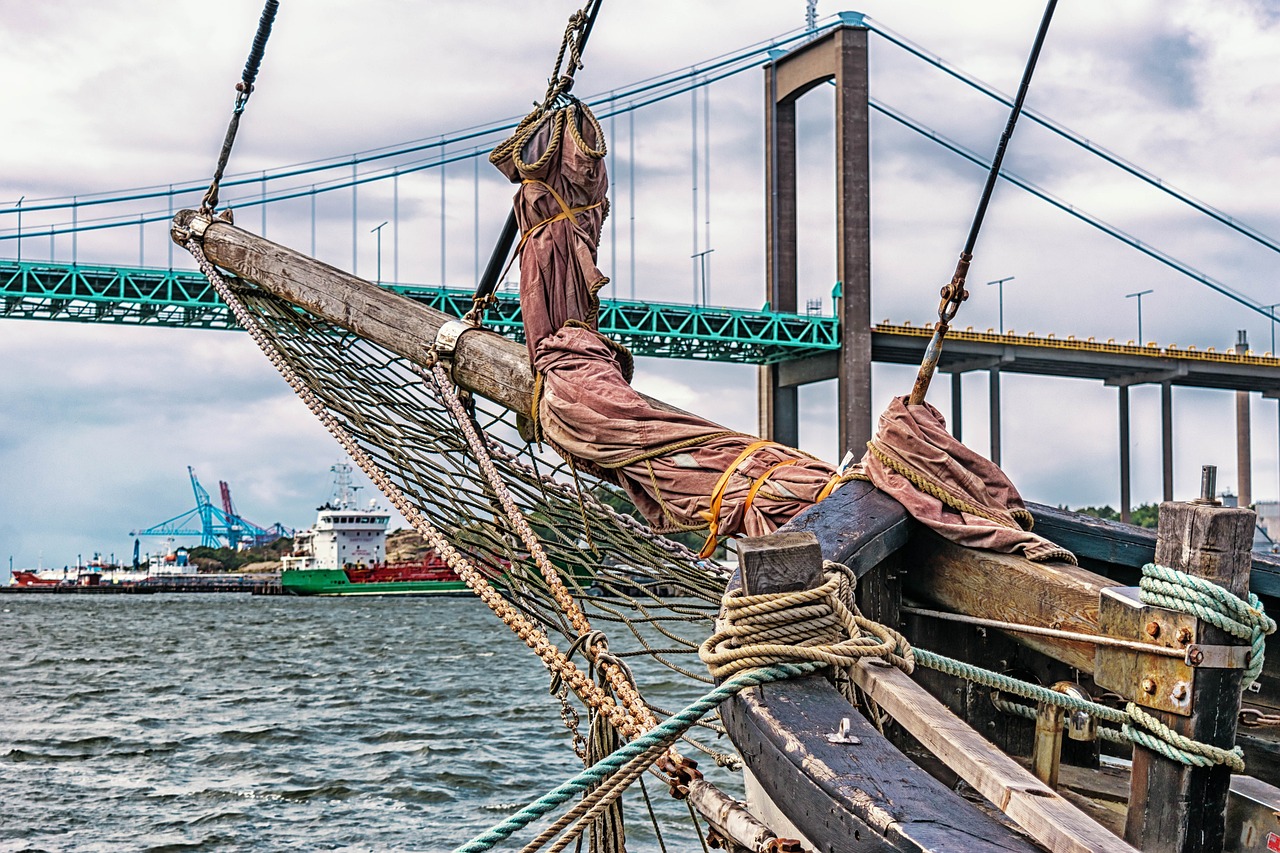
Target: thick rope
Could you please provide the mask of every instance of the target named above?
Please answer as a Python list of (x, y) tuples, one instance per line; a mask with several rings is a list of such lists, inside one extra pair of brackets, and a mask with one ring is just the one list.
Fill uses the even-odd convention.
[(454, 853), (482, 853), (575, 795), (592, 787), (651, 750), (658, 756), (686, 730), (726, 699), (743, 689), (788, 678), (810, 674), (819, 668), (815, 663), (782, 664), (740, 673), (705, 695), (675, 715), (629, 743), (605, 759), (585, 770), (472, 840), (455, 849)]
[[(1120, 726), (1119, 733), (1102, 727), (1098, 729), (1100, 737), (1118, 742), (1122, 739), (1155, 751), (1173, 761), (1194, 766), (1208, 766), (1212, 764), (1226, 764), (1235, 772), (1244, 772), (1243, 752), (1238, 746), (1228, 750), (1193, 740), (1175, 732), (1131, 701), (1122, 710), (1076, 697), (918, 648), (914, 657), (920, 665), (991, 688), (1064, 709), (1069, 712), (1081, 712)], [(1030, 714), (1020, 710), (1014, 713), (1034, 717), (1034, 708)]]
[[(437, 360), (432, 369), (436, 385), (446, 406), (455, 419), (484, 477), (497, 498), (507, 518), (534, 560), (554, 599), (581, 638), (594, 633), (586, 614), (573, 598), (546, 554), (541, 542), (519, 509), (458, 397), (446, 367)], [(631, 737), (656, 725), (656, 719), (644, 703), (629, 675), (616, 662), (602, 658), (600, 662), (610, 687), (632, 718), (631, 723), (620, 729), (624, 735)], [(596, 657), (594, 645), (586, 650), (588, 657)]]
[(725, 678), (743, 670), (787, 662), (809, 661), (847, 670), (864, 657), (882, 657), (910, 674), (916, 660), (912, 648), (899, 632), (864, 617), (853, 603), (853, 574), (844, 566), (827, 561), (826, 581), (816, 588), (794, 592), (747, 595), (737, 588), (724, 594), (719, 629), (701, 645), (698, 653), (715, 678)]
[(1143, 566), (1140, 584), (1142, 602), (1189, 614), (1251, 644), (1251, 654), (1242, 682), (1242, 689), (1246, 689), (1256, 681), (1263, 668), (1266, 636), (1276, 631), (1277, 623), (1266, 614), (1258, 597), (1250, 591), (1247, 602), (1211, 581), (1152, 563)]

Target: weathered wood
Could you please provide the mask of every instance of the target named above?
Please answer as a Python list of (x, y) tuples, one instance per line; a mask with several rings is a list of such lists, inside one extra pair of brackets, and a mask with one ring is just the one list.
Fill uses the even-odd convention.
[[(818, 851), (895, 850), (967, 853), (1035, 849), (1029, 842), (978, 809), (911, 762), (854, 709), (819, 675), (746, 690), (721, 706), (721, 717), (739, 752), (768, 797)], [(855, 744), (829, 743), (826, 736), (839, 730), (844, 718), (849, 719), (848, 734), (860, 741)]]
[(864, 690), (907, 731), (1012, 819), (1039, 843), (1055, 853), (1066, 851), (1085, 853), (1101, 851), (1132, 851), (1131, 847), (1096, 824), (1082, 812), (976, 733), (900, 670), (876, 660), (866, 660), (854, 669), (854, 680)]
[(749, 595), (791, 592), (812, 589), (823, 582), (823, 564), (821, 547), (816, 536), (809, 532), (779, 532), (767, 537), (745, 537), (737, 540), (737, 550), (744, 592)]
[(916, 524), (899, 502), (863, 481), (854, 481), (838, 487), (825, 501), (806, 508), (778, 531), (810, 531), (819, 538), (825, 558), (846, 565), (860, 578), (890, 555), (906, 545)]
[[(1221, 850), (1224, 842), (1224, 820), (1231, 772), (1223, 765), (1200, 769), (1175, 762), (1135, 745), (1126, 838), (1140, 849), (1165, 853), (1196, 853)], [(1250, 551), (1256, 518), (1251, 510), (1169, 502), (1161, 505), (1155, 558), (1158, 564), (1210, 580), (1241, 596), (1247, 592), (1251, 561)], [(1164, 723), (1185, 736), (1223, 748), (1233, 747), (1239, 710), (1242, 671), (1235, 669), (1198, 669), (1192, 685), (1190, 717), (1153, 712)], [(1242, 642), (1203, 622), (1196, 633), (1198, 643), (1237, 645)]]
[[(921, 599), (970, 616), (1097, 634), (1100, 590), (1116, 584), (1100, 575), (1063, 563), (1037, 563), (1015, 556), (964, 548), (923, 530), (913, 538), (904, 555), (907, 571), (903, 579), (906, 590)], [(1027, 646), (1087, 673), (1093, 670), (1094, 648), (1093, 644), (1052, 638), (1011, 635)]]
[[(1024, 839), (950, 790), (902, 754), (838, 694), (823, 676), (817, 676), (766, 685), (737, 695), (721, 705), (721, 717), (733, 741), (764, 794), (818, 850), (998, 851), (1032, 849)], [(823, 530), (823, 555), (854, 567), (863, 565), (862, 553), (875, 553), (880, 560), (892, 550), (884, 537), (905, 536), (905, 515), (900, 505), (857, 482), (840, 489), (819, 507), (843, 510), (824, 521), (815, 506), (801, 524)], [(826, 737), (837, 732), (845, 718), (857, 743), (831, 743)], [(746, 560), (740, 550), (741, 569), (750, 574), (760, 562), (757, 551), (748, 547)], [(775, 583), (768, 576), (755, 578), (755, 591), (762, 591)], [(813, 534), (803, 533), (801, 539), (788, 539), (806, 551)], [(790, 524), (779, 533), (786, 537)]]
[[(454, 318), (332, 266), (228, 224), (215, 221), (203, 235), (203, 251), (217, 265), (306, 311), (422, 365), (442, 325)], [(519, 413), (530, 412), (534, 380), (525, 346), (489, 331), (476, 329), (463, 334), (457, 344), (452, 377), (463, 388)], [(182, 227), (190, 223), (196, 212), (184, 209), (173, 220)], [(676, 411), (675, 407), (646, 396), (650, 403), (661, 409)]]

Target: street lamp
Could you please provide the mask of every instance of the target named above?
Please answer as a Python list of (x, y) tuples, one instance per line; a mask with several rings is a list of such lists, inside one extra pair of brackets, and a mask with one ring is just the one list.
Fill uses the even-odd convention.
[(1153, 293), (1153, 290), (1149, 289), (1134, 293), (1127, 294), (1125, 298), (1137, 298), (1138, 346), (1143, 346), (1142, 321), (1142, 309), (1141, 311), (1142, 296)]
[(16, 260), (20, 263), (21, 259), (22, 231), (22, 204), (25, 199), (25, 194), (16, 202), (17, 214), (17, 256)]
[(1266, 306), (1271, 317), (1271, 353), (1274, 358), (1276, 355), (1275, 335), (1276, 323), (1275, 308), (1280, 307), (1280, 303), (1270, 305)]
[(1003, 335), (1005, 331), (1003, 316), (1003, 287), (1004, 283), (1015, 279), (1014, 275), (996, 280), (987, 282), (987, 286), (997, 285), (999, 293), (999, 325), (998, 332)]
[(383, 227), (389, 223), (385, 221), (371, 230), (370, 233), (375, 233), (377, 237), (377, 278), (376, 283), (381, 285), (381, 271), (382, 249), (381, 232)]
[(709, 306), (708, 256), (710, 253), (714, 252), (714, 248), (709, 248), (691, 255), (691, 258), (698, 260), (700, 265), (702, 302), (705, 306)]

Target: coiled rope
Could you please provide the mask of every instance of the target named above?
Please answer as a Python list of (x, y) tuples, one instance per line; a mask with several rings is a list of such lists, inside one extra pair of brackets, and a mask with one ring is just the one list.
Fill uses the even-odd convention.
[(1251, 654), (1242, 682), (1242, 689), (1246, 689), (1255, 682), (1262, 671), (1265, 651), (1265, 637), (1276, 631), (1277, 623), (1266, 614), (1258, 597), (1249, 591), (1247, 602), (1220, 586), (1202, 578), (1152, 563), (1143, 566), (1140, 586), (1142, 602), (1189, 614), (1251, 644)]
[(726, 678), (744, 670), (786, 662), (808, 661), (847, 670), (864, 657), (881, 657), (910, 674), (916, 661), (911, 646), (899, 632), (863, 616), (852, 601), (856, 577), (844, 566), (827, 560), (824, 564), (825, 583), (804, 591), (747, 595), (739, 587), (724, 594), (719, 629), (700, 646), (699, 655), (715, 678)]

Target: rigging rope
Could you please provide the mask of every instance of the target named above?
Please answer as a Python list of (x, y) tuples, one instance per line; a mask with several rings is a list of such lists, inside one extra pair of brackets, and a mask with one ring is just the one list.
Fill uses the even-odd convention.
[(630, 768), (633, 761), (642, 764), (651, 749), (658, 753), (723, 701), (743, 689), (788, 678), (809, 674), (820, 668), (816, 663), (781, 664), (739, 673), (656, 727), (591, 767), (584, 770), (508, 818), (456, 849), (453, 853), (482, 853), (575, 795), (584, 791), (625, 768)]
[(240, 118), (252, 92), (279, 4), (278, 0), (266, 0), (240, 82), (235, 87), (237, 93), (232, 113), (211, 183), (202, 201), (201, 211), (211, 215), (218, 202), (219, 186), (237, 134)]

